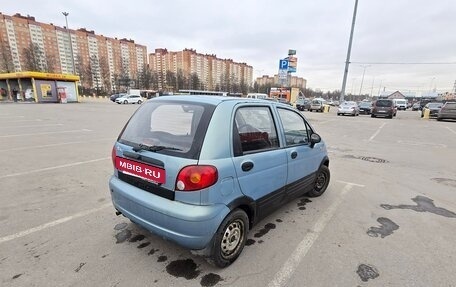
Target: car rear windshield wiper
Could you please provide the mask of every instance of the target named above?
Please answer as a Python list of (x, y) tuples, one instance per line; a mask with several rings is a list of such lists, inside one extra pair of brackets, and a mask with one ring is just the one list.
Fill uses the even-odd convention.
[(151, 146), (143, 144), (139, 144), (139, 147), (136, 147), (132, 149), (136, 152), (140, 150), (145, 150), (155, 152), (162, 150), (172, 150), (181, 151), (181, 149), (173, 147), (157, 145)]

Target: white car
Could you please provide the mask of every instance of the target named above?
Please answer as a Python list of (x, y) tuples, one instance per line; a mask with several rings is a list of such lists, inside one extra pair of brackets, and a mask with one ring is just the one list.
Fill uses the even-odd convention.
[(142, 97), (138, 95), (127, 95), (120, 97), (115, 100), (116, 103), (121, 104), (133, 104), (138, 103), (136, 104), (141, 104), (143, 101)]
[(344, 101), (339, 107), (337, 113), (338, 116), (348, 114), (354, 116), (359, 116), (359, 108), (356, 102), (352, 101)]

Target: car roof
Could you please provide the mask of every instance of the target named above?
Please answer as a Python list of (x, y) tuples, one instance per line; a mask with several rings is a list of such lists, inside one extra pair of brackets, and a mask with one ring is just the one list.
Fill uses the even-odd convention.
[(222, 96), (197, 95), (173, 95), (171, 96), (167, 96), (157, 97), (152, 100), (157, 101), (176, 101), (183, 102), (181, 101), (196, 102), (200, 102), (215, 105), (217, 105), (223, 102), (230, 101), (242, 103), (270, 103), (280, 105), (284, 104), (279, 102), (273, 101), (269, 101), (265, 99), (245, 98)]

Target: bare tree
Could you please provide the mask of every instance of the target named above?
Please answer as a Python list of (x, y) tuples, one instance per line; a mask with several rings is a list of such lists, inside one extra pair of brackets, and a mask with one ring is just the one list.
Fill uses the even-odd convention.
[(25, 68), (26, 70), (35, 71), (39, 71), (44, 72), (45, 70), (44, 57), (44, 51), (35, 43), (31, 42), (29, 46), (23, 49), (23, 55), (25, 59)]
[(200, 87), (200, 80), (197, 74), (198, 73), (192, 73), (190, 76), (190, 89), (194, 90), (198, 90)]
[(112, 91), (111, 77), (110, 73), (109, 64), (106, 58), (107, 57), (100, 57), (99, 61), (99, 65), (101, 81), (105, 91), (109, 93)]
[(11, 52), (10, 46), (6, 43), (4, 42), (0, 39), (0, 72), (5, 72), (9, 73), (15, 71), (14, 64)]

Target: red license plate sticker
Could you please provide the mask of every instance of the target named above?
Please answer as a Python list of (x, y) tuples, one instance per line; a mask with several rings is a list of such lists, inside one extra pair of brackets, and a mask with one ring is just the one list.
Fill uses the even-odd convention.
[(166, 174), (164, 169), (148, 165), (138, 162), (130, 160), (120, 157), (116, 157), (115, 162), (115, 167), (120, 171), (160, 184), (165, 184)]

